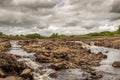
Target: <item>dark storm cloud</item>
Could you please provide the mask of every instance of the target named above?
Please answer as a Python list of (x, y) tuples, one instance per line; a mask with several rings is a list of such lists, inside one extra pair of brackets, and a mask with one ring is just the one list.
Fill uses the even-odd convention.
[(111, 11), (112, 15), (111, 13), (111, 19), (112, 21), (119, 20), (120, 18), (120, 0), (114, 0), (113, 3)]
[(7, 6), (12, 4), (12, 0), (0, 0), (0, 6)]
[(116, 13), (120, 13), (120, 0), (114, 0), (111, 12)]

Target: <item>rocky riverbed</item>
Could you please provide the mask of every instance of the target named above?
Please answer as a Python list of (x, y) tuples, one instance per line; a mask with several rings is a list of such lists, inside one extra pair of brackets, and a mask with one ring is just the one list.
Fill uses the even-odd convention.
[(20, 80), (18, 79), (23, 80), (25, 79), (21, 77), (23, 76), (21, 74), (24, 70), (25, 69), (29, 67), (25, 66), (27, 65), (22, 62), (17, 61), (17, 57), (15, 55), (6, 53), (10, 50), (11, 45), (9, 40), (4, 39), (0, 39), (0, 80)]
[(91, 53), (91, 52), (88, 48), (88, 50), (83, 48), (81, 44), (81, 43), (70, 42), (66, 41), (51, 41), (53, 40), (45, 42), (43, 41), (44, 42), (34, 41), (22, 41), (24, 42), (20, 41), (19, 43), (24, 46), (22, 46), (23, 49), (29, 52), (33, 52), (37, 54), (35, 54), (36, 60), (37, 61), (41, 63), (52, 63), (50, 67), (56, 70), (66, 69), (73, 68), (77, 68), (81, 67), (82, 68), (86, 68), (86, 69), (90, 67), (91, 66), (97, 66), (101, 65), (98, 63), (104, 58), (106, 58), (106, 55), (101, 54), (103, 53), (95, 54)]
[(76, 41), (77, 40), (72, 41), (74, 40), (69, 41), (65, 39), (46, 39), (42, 40), (38, 39), (33, 39), (35, 40), (2, 40), (0, 44), (1, 44), (0, 49), (1, 49), (0, 58), (0, 80), (119, 80), (120, 78), (120, 58), (119, 60), (120, 54), (120, 50), (111, 48), (101, 47), (95, 46), (97, 40), (86, 40), (86, 38), (83, 42), (83, 39)]
[[(32, 52), (36, 53), (35, 56), (36, 57), (35, 61), (40, 63), (49, 64), (47, 67), (47, 69), (52, 69), (58, 72), (52, 73), (50, 75), (51, 77), (55, 77), (58, 80), (62, 80), (60, 79), (66, 80), (71, 78), (71, 76), (75, 77), (75, 79), (87, 80), (88, 79), (98, 79), (102, 77), (103, 76), (98, 73), (97, 74), (93, 68), (92, 70), (92, 66), (97, 66), (101, 65), (99, 63), (103, 58), (107, 58), (101, 53), (97, 54), (93, 54), (88, 50), (83, 48), (81, 43), (71, 42), (59, 40), (60, 41), (48, 40), (50, 41), (29, 40), (25, 41), (19, 41), (19, 44), (23, 46), (21, 47), (28, 52)], [(77, 75), (73, 73), (78, 73), (78, 75)], [(91, 76), (95, 75), (94, 76), (94, 77)], [(83, 75), (84, 73), (84, 77)], [(64, 76), (65, 75), (67, 76)]]

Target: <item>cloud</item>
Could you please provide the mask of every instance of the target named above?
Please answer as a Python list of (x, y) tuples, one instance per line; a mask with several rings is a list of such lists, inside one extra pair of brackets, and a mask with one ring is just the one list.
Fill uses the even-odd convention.
[[(28, 34), (29, 33), (34, 33), (34, 32), (46, 35), (56, 32), (56, 33), (75, 34), (84, 34), (89, 32), (102, 31), (104, 29), (100, 27), (107, 27), (103, 25), (109, 24), (112, 25), (116, 24), (119, 25), (119, 22), (115, 20), (119, 20), (120, 17), (119, 12), (119, 0), (0, 0), (0, 29), (2, 26), (2, 30), (1, 28), (0, 31), (5, 32), (8, 34), (26, 34), (26, 30)], [(104, 28), (105, 30), (110, 30), (108, 25), (108, 29), (106, 28)]]
[(114, 0), (111, 12), (116, 13), (120, 13), (120, 0)]
[(26, 0), (14, 0), (13, 3), (18, 6), (22, 6), (30, 8), (35, 8), (33, 9), (40, 8), (50, 8), (54, 7), (57, 3), (59, 1), (55, 0), (28, 0), (30, 1)]
[(15, 12), (17, 11), (13, 12), (15, 11), (2, 10), (1, 8), (0, 13), (0, 24), (11, 25), (25, 25), (29, 24), (27, 25), (38, 24), (39, 22), (39, 18), (35, 16), (27, 14), (20, 12)]

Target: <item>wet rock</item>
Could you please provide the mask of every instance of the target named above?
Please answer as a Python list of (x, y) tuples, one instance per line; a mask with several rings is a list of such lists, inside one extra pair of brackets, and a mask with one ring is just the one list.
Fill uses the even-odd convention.
[(75, 77), (71, 77), (66, 80), (79, 80)]
[(0, 40), (0, 52), (4, 52), (8, 51), (11, 46), (9, 40), (1, 39)]
[(96, 72), (94, 71), (89, 72), (91, 73), (91, 75), (95, 76), (96, 74)]
[(33, 78), (31, 73), (31, 69), (25, 69), (21, 72), (20, 76), (25, 78), (26, 79), (32, 79)]
[(107, 57), (107, 55), (103, 55), (103, 58), (106, 59)]
[[(4, 53), (0, 53), (0, 65), (1, 75), (6, 75), (6, 76), (15, 75), (19, 75), (21, 71), (25, 69), (26, 68), (28, 67), (21, 62), (18, 62), (16, 58), (16, 56), (9, 54)], [(5, 74), (3, 74), (3, 73), (4, 73)]]
[(84, 69), (88, 69), (88, 66), (86, 65), (81, 65), (81, 68)]
[(110, 51), (105, 51), (105, 53), (108, 53)]
[(93, 79), (91, 80), (94, 80), (102, 78), (103, 76), (95, 71), (90, 71), (90, 75), (92, 76), (89, 77)]
[(0, 69), (0, 77), (5, 77), (5, 73)]
[(73, 63), (64, 61), (63, 62), (57, 63), (52, 64), (50, 67), (56, 70), (67, 69), (73, 68), (77, 68), (77, 65)]
[[(53, 64), (49, 67), (52, 67), (54, 69), (59, 70), (63, 69), (76, 68), (79, 66), (80, 67), (84, 67), (82, 68), (87, 69), (89, 65), (90, 66), (99, 66), (100, 61), (104, 58), (105, 58), (107, 57), (102, 54), (103, 53), (95, 54), (91, 54), (91, 51), (89, 50), (87, 50), (83, 48), (81, 50), (82, 45), (80, 43), (70, 42), (62, 40), (54, 40), (56, 41), (50, 40), (43, 40), (41, 45), (40, 41), (41, 42), (42, 41), (37, 40), (36, 42), (31, 40), (27, 40), (29, 41), (25, 41), (21, 42), (23, 43), (22, 49), (23, 48), (28, 51), (33, 52), (35, 52), (36, 60), (37, 61), (41, 63), (51, 63)], [(85, 44), (85, 46), (90, 46), (86, 44)]]
[(58, 77), (58, 73), (56, 72), (55, 72), (48, 75), (52, 78), (57, 78)]
[(15, 76), (11, 76), (4, 78), (0, 78), (0, 80), (26, 80), (24, 78)]
[(47, 62), (52, 62), (52, 59), (51, 58), (46, 56), (42, 54), (36, 54), (35, 56), (38, 58), (36, 60), (40, 62), (49, 63)]
[(11, 54), (11, 58), (15, 60), (17, 60), (17, 57), (15, 55)]
[(24, 69), (20, 75), (20, 76), (29, 75), (31, 74), (31, 70), (29, 69)]
[(115, 67), (120, 68), (120, 61), (117, 61), (113, 62), (112, 66)]

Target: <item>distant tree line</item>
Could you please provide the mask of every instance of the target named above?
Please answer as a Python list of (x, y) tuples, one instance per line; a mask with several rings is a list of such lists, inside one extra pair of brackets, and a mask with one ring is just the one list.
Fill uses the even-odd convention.
[(116, 31), (110, 32), (111, 31), (97, 32), (92, 33), (81, 35), (67, 35), (55, 33), (51, 34), (53, 35), (48, 36), (44, 36), (37, 33), (24, 35), (14, 35), (16, 36), (12, 35), (6, 35), (1, 32), (0, 33), (0, 37), (11, 37), (15, 38), (13, 37), (24, 38), (30, 38), (35, 39), (36, 38), (40, 39), (49, 38), (62, 38), (71, 37), (75, 37), (88, 36), (107, 36), (120, 35), (120, 25), (119, 27)]

